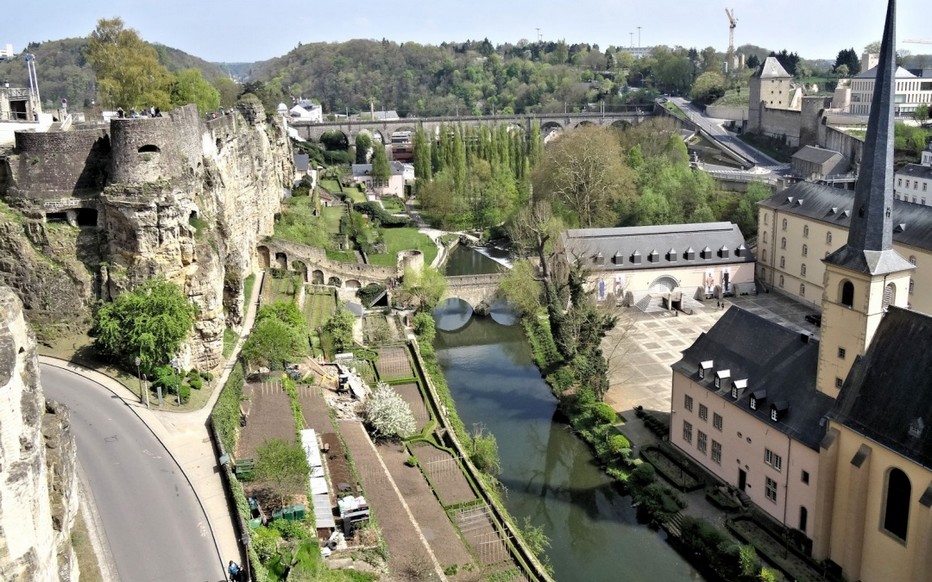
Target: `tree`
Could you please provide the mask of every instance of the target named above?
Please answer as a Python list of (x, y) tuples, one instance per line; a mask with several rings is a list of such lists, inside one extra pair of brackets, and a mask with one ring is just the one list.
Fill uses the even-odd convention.
[(778, 53), (776, 52), (771, 52), (769, 56), (775, 57), (789, 74), (793, 76), (797, 75), (797, 68), (800, 62), (800, 58), (797, 53), (789, 53), (785, 48)]
[[(840, 50), (833, 66), (833, 71), (840, 77), (844, 77), (857, 75), (861, 69), (859, 57), (853, 48)], [(842, 75), (842, 70), (846, 74)]]
[(374, 188), (383, 188), (388, 184), (392, 174), (391, 168), (388, 161), (384, 146), (381, 144), (376, 144), (373, 151), (371, 176)]
[(589, 126), (568, 131), (544, 150), (543, 158), (534, 175), (534, 191), (537, 196), (561, 207), (561, 214), (569, 221), (576, 222), (583, 227), (614, 226), (620, 205), (634, 198), (634, 176), (624, 162), (622, 150), (612, 129)]
[(192, 103), (197, 106), (199, 113), (203, 114), (210, 111), (216, 111), (220, 105), (220, 95), (216, 88), (203, 78), (199, 69), (191, 68), (179, 72), (176, 77), (171, 89), (172, 105), (180, 106)]
[(413, 144), (413, 162), (415, 173), (417, 191), (420, 191), (421, 185), (430, 181), (432, 177), (431, 156), (431, 142), (428, 137), (422, 126), (419, 126), (415, 132)]
[(747, 69), (755, 70), (760, 67), (761, 63), (760, 58), (756, 54), (752, 54), (747, 57), (745, 62)]
[(258, 481), (271, 483), (281, 500), (282, 507), (286, 506), (286, 498), (290, 495), (303, 493), (309, 471), (306, 454), (299, 443), (290, 444), (281, 439), (274, 438), (266, 441), (258, 447), (255, 463), (255, 476)]
[(424, 267), (421, 271), (406, 266), (399, 295), (401, 298), (416, 307), (418, 311), (430, 311), (439, 302), (440, 298), (446, 290), (446, 279), (438, 270), (432, 267)]
[(922, 104), (917, 107), (914, 113), (914, 119), (922, 124), (929, 120), (930, 116), (930, 108), (928, 104)]
[(542, 289), (540, 281), (537, 279), (534, 266), (527, 260), (521, 259), (514, 262), (512, 269), (507, 272), (500, 286), (502, 292), (506, 300), (513, 305), (523, 314), (535, 315), (540, 308)]
[(372, 146), (372, 138), (367, 134), (363, 133), (359, 133), (355, 140), (355, 164), (364, 164), (368, 163), (369, 151)]
[(95, 315), (95, 345), (103, 354), (118, 358), (127, 369), (134, 369), (135, 357), (140, 357), (140, 370), (150, 374), (157, 366), (167, 363), (179, 350), (183, 341), (188, 335), (194, 324), (195, 310), (179, 286), (161, 279), (151, 279), (134, 290), (122, 293), (112, 302), (100, 306)]
[(141, 39), (135, 30), (124, 28), (124, 22), (119, 18), (99, 20), (95, 31), (91, 33), (85, 56), (97, 78), (99, 99), (107, 107), (152, 107), (168, 108), (171, 103), (170, 89), (173, 77), (159, 62), (156, 50)]
[(470, 459), (477, 468), (484, 473), (493, 476), (497, 476), (501, 470), (501, 465), (498, 450), (497, 441), (493, 433), (488, 432), (480, 425), (474, 425), (473, 430), (468, 445), (468, 452)]
[(374, 438), (405, 438), (417, 431), (416, 420), (409, 404), (389, 385), (380, 382), (375, 390), (366, 401), (364, 413), (366, 424), (371, 428)]
[(353, 338), (353, 331), (355, 320), (355, 316), (348, 310), (341, 307), (331, 317), (326, 324), (324, 329), (331, 337), (336, 351), (341, 352), (353, 347), (354, 343)]
[(302, 316), (295, 303), (288, 301), (279, 301), (259, 309), (256, 323), (241, 351), (241, 355), (250, 366), (263, 365), (273, 369), (282, 369), (285, 363), (293, 362), (308, 354), (308, 340)]
[(218, 77), (212, 81), (213, 87), (217, 90), (220, 97), (220, 106), (229, 109), (233, 108), (239, 98), (241, 91), (241, 86), (228, 77)]
[(716, 71), (710, 71), (701, 74), (696, 80), (693, 85), (690, 94), (693, 101), (702, 104), (710, 104), (724, 95), (726, 90), (727, 82), (724, 76), (720, 73)]

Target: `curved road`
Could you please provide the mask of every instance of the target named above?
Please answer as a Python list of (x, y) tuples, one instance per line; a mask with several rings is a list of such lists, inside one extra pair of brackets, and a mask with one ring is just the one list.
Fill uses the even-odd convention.
[(124, 401), (98, 384), (66, 370), (42, 364), (41, 378), (46, 397), (67, 405), (71, 411), (71, 426), (77, 442), (78, 461), (86, 478), (90, 497), (105, 531), (103, 542), (108, 545), (121, 580), (147, 582), (216, 582), (225, 580), (224, 569), (208, 527), (206, 517), (182, 471), (163, 446)]

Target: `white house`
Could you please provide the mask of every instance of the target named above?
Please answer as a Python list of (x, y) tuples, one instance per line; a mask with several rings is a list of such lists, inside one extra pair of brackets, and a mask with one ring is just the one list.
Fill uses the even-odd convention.
[(322, 107), (319, 105), (306, 100), (301, 100), (289, 110), (289, 116), (293, 119), (318, 123), (323, 121)]
[(895, 199), (923, 205), (932, 204), (932, 143), (928, 148), (922, 152), (922, 164), (908, 164), (895, 173), (894, 188)]
[(365, 183), (370, 199), (374, 199), (376, 195), (381, 197), (394, 196), (404, 199), (405, 195), (405, 184), (414, 180), (414, 170), (413, 165), (394, 161), (389, 162), (392, 174), (387, 184), (374, 184), (371, 176), (372, 164), (352, 164), (352, 179), (355, 184)]
[[(912, 117), (917, 108), (923, 104), (932, 106), (932, 78), (926, 78), (918, 77), (901, 67), (897, 67), (896, 74), (894, 104), (894, 116), (899, 117)], [(874, 81), (876, 74), (876, 67), (867, 69), (865, 66), (863, 71), (851, 80), (851, 96), (850, 113), (868, 116), (874, 89)], [(865, 64), (871, 64), (869, 59)]]

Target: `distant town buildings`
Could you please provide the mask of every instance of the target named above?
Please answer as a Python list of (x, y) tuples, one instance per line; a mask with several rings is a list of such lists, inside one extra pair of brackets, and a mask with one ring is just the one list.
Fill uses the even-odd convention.
[(896, 200), (924, 205), (932, 204), (932, 164), (932, 142), (923, 152), (920, 164), (908, 164), (900, 169), (895, 174), (894, 191)]
[[(932, 77), (928, 78), (920, 77), (899, 66), (896, 71), (896, 76), (894, 100), (894, 116), (899, 117), (912, 117), (919, 106), (923, 104), (932, 107)], [(850, 113), (858, 115), (868, 115), (875, 83), (876, 67), (865, 68), (863, 64), (870, 64), (876, 55), (865, 54), (862, 58), (862, 72), (852, 79), (850, 85)]]
[(8, 43), (4, 45), (0, 45), (0, 60), (13, 58), (15, 55), (12, 44)]

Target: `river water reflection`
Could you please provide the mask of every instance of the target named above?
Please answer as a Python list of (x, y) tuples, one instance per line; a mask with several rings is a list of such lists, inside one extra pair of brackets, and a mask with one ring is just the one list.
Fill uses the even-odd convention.
[[(559, 582), (610, 580), (655, 582), (703, 579), (657, 533), (638, 523), (628, 497), (621, 495), (614, 484), (597, 466), (586, 444), (576, 437), (560, 418), (553, 395), (535, 365), (521, 325), (503, 326), (486, 317), (471, 317), (466, 325), (453, 332), (438, 331), (435, 348), (460, 416), (468, 428), (479, 423), (496, 436), (502, 465), (501, 481), (507, 489), (506, 506), (520, 524), (527, 515), (534, 525), (542, 527), (552, 543), (548, 555)], [(473, 258), (467, 258), (481, 268), (495, 268)]]

